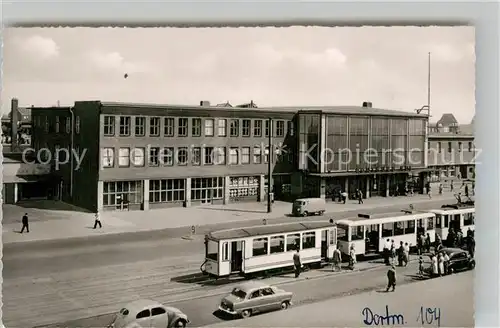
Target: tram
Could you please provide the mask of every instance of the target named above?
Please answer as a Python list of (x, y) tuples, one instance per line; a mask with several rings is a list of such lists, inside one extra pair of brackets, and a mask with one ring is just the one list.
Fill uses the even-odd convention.
[(401, 212), (371, 215), (365, 214), (358, 214), (357, 218), (336, 221), (338, 237), (338, 243), (340, 251), (344, 254), (349, 255), (351, 246), (354, 245), (355, 254), (358, 256), (364, 256), (377, 254), (382, 252), (386, 239), (394, 240), (396, 247), (399, 247), (400, 242), (407, 243), (412, 247), (417, 246), (417, 233), (429, 234), (432, 243), (435, 238), (435, 214), (431, 212), (417, 212), (410, 210), (405, 210)]
[(451, 205), (442, 205), (441, 209), (429, 210), (436, 215), (436, 233), (440, 236), (442, 240), (447, 240), (449, 229), (452, 228), (456, 231), (461, 230), (463, 235), (466, 236), (469, 229), (474, 231), (475, 227), (475, 208), (474, 201), (470, 200), (466, 202), (461, 202)]
[(293, 267), (293, 254), (299, 249), (302, 263), (307, 266), (321, 266), (322, 262), (332, 258), (337, 242), (337, 230), (333, 221), (305, 221), (280, 224), (273, 224), (215, 231), (205, 235), (205, 260), (201, 267), (203, 273), (218, 278), (236, 275), (251, 277), (260, 273), (280, 270)]

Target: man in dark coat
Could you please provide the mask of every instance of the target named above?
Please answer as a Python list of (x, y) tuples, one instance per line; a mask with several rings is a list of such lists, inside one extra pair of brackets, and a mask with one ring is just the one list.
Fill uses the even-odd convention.
[(392, 288), (392, 291), (395, 291), (396, 283), (396, 270), (394, 265), (393, 264), (389, 270), (388, 269), (387, 275), (388, 281), (388, 285), (386, 291), (387, 292), (389, 292), (389, 289)]
[(25, 227), (28, 234), (29, 232), (29, 222), (28, 215), (29, 214), (25, 213), (22, 218), (22, 228), (20, 232), (21, 234), (22, 232), (23, 234)]
[(295, 273), (295, 278), (298, 278), (300, 275), (301, 270), (301, 266), (300, 251), (298, 247), (296, 253), (294, 253), (293, 257)]

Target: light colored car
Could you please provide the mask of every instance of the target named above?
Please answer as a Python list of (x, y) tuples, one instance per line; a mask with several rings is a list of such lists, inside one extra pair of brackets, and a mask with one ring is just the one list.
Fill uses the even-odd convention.
[(130, 303), (123, 307), (115, 316), (114, 320), (107, 328), (162, 328), (185, 327), (189, 322), (187, 316), (177, 308), (165, 306), (157, 301), (142, 299)]
[(287, 292), (276, 287), (258, 282), (248, 282), (235, 287), (229, 295), (223, 298), (219, 306), (219, 310), (233, 316), (239, 316), (246, 318), (256, 313), (260, 313), (265, 312), (282, 309), (286, 309), (292, 304), (291, 300), (293, 296), (292, 292)]

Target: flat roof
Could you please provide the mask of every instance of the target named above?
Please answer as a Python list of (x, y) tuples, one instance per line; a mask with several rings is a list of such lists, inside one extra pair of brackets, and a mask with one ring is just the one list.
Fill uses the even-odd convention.
[(402, 220), (408, 217), (408, 220), (421, 219), (433, 216), (435, 215), (430, 211), (428, 212), (423, 212), (408, 214), (404, 214), (403, 212), (393, 213), (387, 213), (377, 217), (373, 218), (372, 217), (368, 218), (362, 218), (358, 217), (341, 220), (336, 221), (336, 225), (348, 225), (357, 226), (370, 224), (371, 225), (379, 224), (384, 223), (389, 223)]
[(382, 116), (414, 117), (424, 119), (428, 119), (428, 116), (425, 114), (418, 114), (414, 112), (395, 110), (376, 108), (371, 107), (353, 106), (305, 106), (303, 107), (281, 107), (290, 110), (294, 109), (300, 113), (310, 113), (314, 112), (326, 114), (357, 115)]
[(208, 238), (216, 241), (223, 240), (243, 238), (257, 236), (285, 233), (291, 233), (299, 231), (310, 230), (332, 227), (333, 225), (327, 220), (324, 221), (308, 221), (265, 225), (237, 228), (214, 231), (207, 234)]
[(430, 133), (428, 136), (429, 139), (474, 139), (474, 135), (473, 134), (459, 133), (437, 132), (439, 133), (433, 132), (435, 133)]

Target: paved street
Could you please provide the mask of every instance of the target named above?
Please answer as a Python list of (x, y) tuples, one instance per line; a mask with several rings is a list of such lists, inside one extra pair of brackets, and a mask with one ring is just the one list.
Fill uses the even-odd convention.
[[(458, 274), (437, 279), (427, 280), (398, 287), (396, 292), (385, 293), (380, 289), (355, 295), (291, 308), (287, 310), (258, 315), (244, 320), (232, 321), (211, 325), (210, 327), (346, 327), (355, 327), (370, 326), (364, 322), (365, 318), (371, 322), (371, 317), (367, 309), (368, 319), (361, 312), (367, 307), (375, 314), (386, 316), (385, 306), (388, 306), (390, 315), (401, 314), (404, 319), (404, 324), (386, 325), (383, 326), (432, 327), (438, 327), (438, 321), (429, 315), (423, 323), (420, 315), (421, 307), (440, 310), (440, 327), (474, 327), (474, 301), (473, 272), (465, 272)], [(371, 326), (375, 325), (374, 321)]]
[[(346, 271), (339, 273), (331, 273), (329, 268), (322, 269), (324, 275), (315, 272), (316, 277), (312, 276), (308, 279), (297, 281), (289, 275), (285, 277), (274, 277), (267, 280), (271, 284), (277, 285), (286, 290), (294, 293), (294, 307), (325, 300), (335, 297), (341, 297), (385, 287), (387, 266), (379, 265), (371, 270), (354, 272)], [(196, 327), (214, 324), (227, 320), (216, 311), (222, 295), (230, 291), (233, 286), (226, 286), (201, 294), (205, 297), (182, 301), (178, 301), (170, 303), (166, 297), (158, 295), (155, 299), (179, 308), (188, 315), (192, 322), (189, 326)], [(58, 325), (70, 328), (82, 327), (80, 328), (101, 327), (111, 320), (112, 314), (64, 323)], [(417, 262), (412, 262), (405, 268), (398, 268), (399, 285), (415, 281), (415, 274), (417, 270)], [(230, 321), (228, 326), (239, 325), (241, 321)], [(114, 306), (117, 311), (121, 303)], [(44, 327), (55, 328), (57, 325)], [(279, 326), (279, 323), (271, 326)]]

